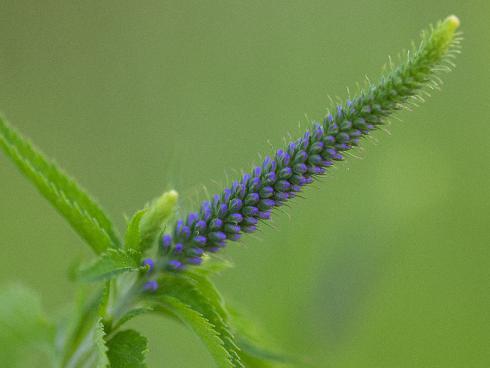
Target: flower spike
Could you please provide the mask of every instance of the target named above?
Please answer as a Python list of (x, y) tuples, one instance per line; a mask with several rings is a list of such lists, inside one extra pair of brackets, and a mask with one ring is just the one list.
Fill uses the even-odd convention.
[(199, 212), (191, 213), (186, 220), (177, 220), (172, 234), (165, 234), (161, 241), (164, 251), (163, 259), (159, 263), (164, 270), (182, 270), (188, 265), (201, 265), (203, 255), (207, 252), (217, 252), (229, 242), (239, 240), (242, 234), (255, 232), (260, 222), (268, 220), (274, 209), (279, 207), (302, 191), (303, 187), (313, 182), (314, 178), (325, 173), (337, 161), (344, 160), (344, 153), (359, 145), (362, 139), (372, 131), (383, 125), (389, 115), (407, 106), (411, 98), (417, 97), (422, 88), (434, 85), (435, 73), (445, 61), (445, 56), (455, 51), (458, 47), (456, 30), (459, 26), (459, 19), (455, 16), (450, 16), (429, 31), (423, 33), (420, 46), (409, 55), (408, 59), (376, 84), (372, 84), (342, 105), (337, 106), (334, 113), (329, 113), (321, 123), (317, 122), (301, 137), (289, 143), (285, 149), (279, 149), (273, 157), (266, 157), (261, 165), (255, 168), (211, 200), (203, 202)]

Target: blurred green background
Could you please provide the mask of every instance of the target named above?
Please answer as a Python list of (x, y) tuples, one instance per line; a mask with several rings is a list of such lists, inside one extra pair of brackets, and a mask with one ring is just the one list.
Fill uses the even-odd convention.
[[(183, 212), (194, 208), (204, 196), (203, 184), (210, 193), (220, 191), (228, 177), (258, 161), (258, 152), (266, 153), (280, 145), (285, 134), (299, 135), (298, 124), (323, 117), (329, 105), (327, 95), (346, 97), (346, 86), (353, 88), (366, 74), (375, 80), (388, 57), (408, 47), (426, 25), (455, 12), (461, 19), (466, 41), (456, 71), (446, 76), (443, 91), (412, 113), (402, 112), (389, 128), (391, 136), (378, 132), (379, 145), (368, 141), (361, 152), (331, 173), (283, 213), (275, 215), (273, 227), (264, 226), (259, 234), (227, 250), (237, 265), (217, 280), (227, 298), (247, 308), (282, 348), (304, 355), (320, 367), (490, 367), (490, 148), (488, 143), (490, 107), (490, 3), (486, 1), (208, 1), (49, 1), (3, 0), (0, 5), (0, 111), (98, 198), (122, 229), (126, 216), (169, 187), (181, 192)], [(90, 253), (61, 218), (1, 154), (0, 159), (0, 248), (0, 284), (18, 280), (40, 291), (46, 308), (54, 313), (72, 299), (74, 286), (66, 277), (71, 260)], [(150, 367), (213, 367), (211, 359), (192, 334), (171, 321), (149, 317), (135, 321), (151, 340)]]

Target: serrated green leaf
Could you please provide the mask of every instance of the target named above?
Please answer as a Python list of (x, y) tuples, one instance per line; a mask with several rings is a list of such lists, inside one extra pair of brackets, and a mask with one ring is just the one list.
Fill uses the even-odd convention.
[(125, 249), (132, 249), (140, 251), (141, 249), (141, 241), (140, 224), (142, 218), (149, 209), (142, 209), (144, 210), (137, 211), (132, 217), (128, 224), (125, 236)]
[(99, 314), (103, 306), (107, 299), (107, 284), (105, 288), (98, 290), (95, 294), (92, 286), (89, 294), (88, 287), (79, 289), (75, 305), (67, 311), (65, 318), (60, 321), (56, 340), (57, 342), (57, 367), (72, 368), (106, 368), (109, 364), (106, 354), (107, 350), (105, 339), (106, 333), (104, 323), (102, 318)]
[(104, 280), (108, 280), (122, 273), (127, 272), (137, 271), (142, 269), (140, 262), (141, 254), (135, 250), (129, 249), (125, 250), (121, 249), (108, 249), (90, 265), (80, 270), (78, 276), (81, 281), (91, 282)]
[(160, 296), (160, 302), (166, 308), (188, 327), (193, 330), (205, 345), (219, 368), (235, 368), (232, 362), (230, 354), (224, 347), (224, 343), (214, 325), (199, 312), (194, 309), (194, 308), (175, 297), (167, 295)]
[(120, 243), (109, 219), (98, 205), (79, 185), (56, 166), (53, 161), (49, 160), (38, 150), (31, 145), (29, 141), (16, 132), (5, 120), (0, 117), (0, 146), (16, 165), (19, 169), (37, 188), (42, 195), (61, 213), (74, 229), (92, 248), (96, 253), (100, 253), (106, 249), (119, 247)]
[(146, 367), (145, 360), (145, 356), (148, 351), (148, 342), (146, 338), (134, 330), (125, 330), (117, 333), (108, 341), (107, 345), (109, 350), (107, 354), (112, 368), (142, 368)]
[(177, 275), (165, 275), (160, 279), (161, 289), (155, 294), (148, 297), (156, 300), (163, 296), (172, 296), (189, 306), (207, 319), (214, 327), (223, 344), (224, 349), (226, 350), (229, 356), (233, 367), (243, 367), (239, 354), (239, 349), (235, 341), (235, 338), (227, 322), (228, 317), (221, 296), (210, 280), (203, 275), (185, 272)]
[(94, 355), (94, 364), (88, 363), (83, 366), (88, 368), (94, 366), (97, 368), (105, 368), (109, 366), (108, 349), (104, 338), (105, 336), (104, 327), (101, 319), (99, 319), (96, 325), (94, 333), (94, 343), (95, 347), (93, 357)]
[(2, 366), (15, 367), (18, 359), (29, 352), (40, 353), (48, 353), (49, 357), (52, 357), (54, 353), (54, 328), (48, 320), (42, 309), (39, 297), (34, 292), (20, 285), (12, 285), (0, 289), (0, 361)]

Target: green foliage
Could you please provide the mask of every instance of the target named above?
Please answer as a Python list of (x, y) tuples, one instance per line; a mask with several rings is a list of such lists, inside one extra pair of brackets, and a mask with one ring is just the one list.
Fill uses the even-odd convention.
[[(166, 192), (149, 206), (135, 214), (129, 222), (125, 236), (125, 246), (123, 250), (109, 219), (95, 202), (73, 181), (22, 137), (4, 120), (0, 119), (0, 145), (21, 171), (55, 207), (99, 256), (90, 264), (77, 272), (77, 281), (94, 282), (105, 282), (104, 287), (91, 286), (89, 291), (82, 288), (79, 300), (71, 312), (71, 317), (61, 322), (56, 332), (43, 313), (38, 298), (29, 291), (20, 287), (13, 287), (0, 291), (0, 362), (12, 366), (24, 347), (46, 352), (56, 366), (71, 368), (123, 368), (146, 368), (145, 356), (148, 351), (147, 339), (134, 330), (120, 331), (121, 326), (134, 317), (149, 312), (156, 312), (176, 319), (191, 329), (203, 342), (219, 368), (256, 368), (297, 366), (306, 367), (310, 365), (277, 351), (263, 334), (251, 321), (227, 306), (210, 277), (230, 266), (229, 262), (204, 254), (202, 266), (177, 272), (145, 273), (141, 263), (142, 254), (151, 248), (166, 223), (174, 214), (178, 197), (175, 191)], [(359, 112), (369, 107), (380, 124), (385, 115), (406, 105), (409, 98), (431, 81), (429, 76), (453, 43), (454, 32), (459, 23), (456, 17), (449, 17), (424, 37), (420, 48), (401, 65), (376, 85), (370, 85), (353, 103)], [(149, 292), (144, 283), (152, 278), (157, 278), (160, 286), (156, 292)]]
[(21, 354), (31, 351), (42, 352), (52, 357), (53, 353), (54, 333), (54, 329), (42, 309), (39, 297), (34, 292), (20, 285), (13, 285), (0, 289), (0, 361), (2, 366), (9, 367), (13, 367)]
[(142, 269), (140, 262), (141, 254), (135, 250), (129, 249), (125, 250), (119, 249), (109, 249), (99, 257), (93, 261), (91, 265), (81, 269), (78, 274), (79, 280), (89, 282), (107, 280), (113, 278), (118, 275), (125, 272), (138, 271)]
[(117, 333), (108, 341), (107, 345), (109, 349), (107, 354), (110, 362), (111, 368), (142, 368), (146, 367), (145, 360), (145, 356), (148, 351), (147, 343), (148, 344), (147, 339), (134, 330), (125, 330)]
[(199, 312), (175, 297), (167, 295), (161, 295), (159, 306), (165, 309), (172, 314), (192, 330), (201, 339), (216, 362), (217, 367), (222, 368), (234, 368), (231, 355), (224, 347), (224, 341), (220, 338), (220, 334), (209, 320)]
[(74, 229), (92, 248), (98, 254), (108, 248), (119, 247), (119, 241), (110, 221), (99, 206), (82, 190), (78, 184), (64, 173), (51, 161), (44, 157), (42, 153), (36, 149), (24, 138), (11, 127), (5, 120), (0, 117), (0, 146), (16, 165), (19, 169), (37, 188), (42, 195), (64, 216)]
[(144, 210), (137, 211), (129, 221), (125, 235), (125, 248), (129, 249), (140, 250), (141, 248), (141, 238), (140, 225), (142, 217), (144, 216), (148, 209), (142, 209)]
[(104, 326), (101, 319), (99, 319), (94, 330), (93, 337), (95, 348), (91, 358), (83, 365), (88, 368), (90, 367), (103, 368), (108, 367), (109, 363), (109, 359), (107, 355), (108, 348), (105, 341), (104, 336), (105, 338)]
[(163, 194), (150, 205), (142, 216), (140, 222), (140, 240), (139, 249), (145, 250), (151, 247), (157, 235), (161, 234), (162, 227), (169, 218), (173, 215), (177, 201), (178, 195), (176, 191), (172, 190)]

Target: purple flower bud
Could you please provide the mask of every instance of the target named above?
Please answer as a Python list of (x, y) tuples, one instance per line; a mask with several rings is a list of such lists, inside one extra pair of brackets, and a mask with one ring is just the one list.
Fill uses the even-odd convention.
[(213, 195), (212, 206), (215, 208), (219, 205), (220, 201), (220, 196), (217, 194), (215, 194)]
[(231, 197), (231, 193), (232, 193), (230, 189), (226, 188), (225, 188), (223, 192), (222, 198), (223, 196), (223, 201), (227, 202), (230, 198)]
[(271, 215), (271, 211), (262, 211), (260, 212), (258, 217), (263, 220), (267, 220), (270, 219)]
[(342, 107), (343, 106), (339, 105), (337, 107), (337, 118), (341, 118), (341, 117), (343, 113)]
[(190, 228), (197, 220), (198, 218), (198, 214), (196, 213), (190, 213), (187, 218), (187, 224)]
[(339, 153), (338, 153), (332, 157), (333, 159), (338, 161), (343, 160), (343, 156)]
[(254, 168), (253, 171), (253, 176), (258, 177), (260, 177), (262, 171), (261, 167), (258, 167), (258, 166)]
[(223, 225), (223, 221), (222, 220), (218, 218), (214, 218), (214, 219), (210, 221), (209, 226), (210, 230), (217, 230), (221, 229)]
[(236, 212), (240, 210), (242, 208), (243, 204), (242, 200), (237, 198), (235, 198), (231, 200), (229, 204), (229, 210), (232, 212)]
[(292, 156), (296, 150), (297, 145), (293, 142), (290, 142), (288, 146), (288, 152), (290, 156)]
[(326, 148), (328, 149), (324, 150), (325, 155), (327, 155), (331, 157), (335, 156), (337, 153), (337, 151), (333, 148)]
[(322, 126), (317, 122), (313, 125), (312, 134), (312, 138), (317, 141), (321, 140), (324, 134), (324, 130)]
[(328, 146), (330, 146), (334, 144), (336, 140), (334, 136), (330, 135), (326, 136), (323, 140), (324, 144)]
[(323, 160), (321, 164), (322, 166), (326, 167), (330, 167), (334, 164), (333, 163), (332, 161), (324, 160)]
[(311, 135), (309, 131), (306, 131), (303, 137), (300, 141), (300, 146), (304, 149), (305, 149), (309, 146), (311, 137)]
[(187, 258), (187, 263), (193, 265), (200, 265), (202, 262), (202, 258), (198, 257), (189, 257), (191, 258)]
[(204, 250), (202, 248), (194, 247), (195, 248), (191, 248), (189, 253), (196, 256), (200, 256), (204, 254)]
[(258, 228), (254, 225), (249, 225), (251, 226), (245, 226), (242, 228), (243, 232), (247, 233), (251, 233), (256, 231), (257, 229)]
[(201, 235), (198, 235), (193, 238), (193, 242), (201, 246), (204, 246), (207, 242), (207, 238), (205, 236)]
[(274, 187), (277, 191), (284, 192), (289, 191), (291, 186), (291, 184), (289, 181), (285, 180), (281, 180), (277, 181)]
[(185, 240), (188, 240), (190, 236), (190, 228), (187, 226), (183, 226), (181, 232), (180, 236), (181, 235)]
[(313, 175), (320, 175), (325, 173), (327, 171), (323, 168), (318, 166), (311, 166), (313, 167), (309, 167), (308, 172)]
[(274, 189), (273, 188), (269, 186), (266, 186), (262, 188), (259, 193), (261, 198), (269, 198), (273, 195), (274, 191)]
[(297, 185), (293, 185), (291, 189), (292, 192), (297, 192), (301, 191), (301, 186)]
[(171, 269), (178, 270), (183, 268), (183, 263), (177, 260), (170, 260), (168, 263)]
[(237, 233), (235, 234), (228, 234), (228, 239), (232, 241), (239, 241), (237, 240), (241, 239), (241, 234)]
[(182, 231), (182, 227), (183, 229), (184, 224), (182, 220), (178, 220), (176, 224), (175, 230), (177, 235), (179, 235)]
[(216, 231), (218, 232), (212, 232), (208, 234), (208, 237), (211, 241), (216, 242), (220, 242), (226, 240), (226, 234), (220, 231)]
[[(302, 175), (293, 175), (289, 180), (290, 182), (294, 184), (303, 186), (306, 182), (305, 181), (305, 177)], [(307, 169), (306, 164), (305, 166), (306, 170), (305, 171), (306, 173)]]
[(251, 206), (247, 206), (243, 208), (242, 213), (246, 216), (255, 216), (257, 215), (259, 211), (257, 207)]
[(329, 125), (327, 129), (327, 134), (332, 135), (336, 135), (339, 131), (338, 125), (335, 123), (333, 123)]
[(291, 158), (289, 154), (281, 149), (276, 152), (276, 159), (277, 163), (281, 166), (288, 166)]
[(268, 156), (264, 159), (262, 166), (264, 172), (275, 171), (277, 163)]
[(354, 131), (353, 129), (350, 133), (350, 136), (353, 137), (358, 137), (362, 136), (362, 132), (360, 130), (356, 129)]
[(217, 213), (220, 218), (223, 218), (226, 214), (228, 211), (228, 206), (224, 203), (223, 203), (218, 206), (218, 209)]
[(286, 179), (287, 179), (291, 176), (293, 172), (291, 168), (289, 167), (285, 167), (279, 171), (279, 178)]
[(318, 141), (314, 143), (310, 146), (309, 153), (310, 155), (315, 154), (316, 154), (322, 151), (324, 147), (324, 143), (322, 141)]
[(340, 129), (343, 131), (350, 130), (352, 127), (352, 122), (348, 120), (343, 120), (341, 124), (340, 125)]
[(176, 245), (175, 243), (174, 252), (177, 254), (183, 253), (182, 252), (184, 248), (183, 244), (181, 243), (177, 243)]
[(242, 177), (241, 183), (245, 186), (247, 186), (248, 182), (249, 181), (251, 177), (250, 174), (244, 174)]
[(338, 144), (335, 146), (337, 150), (342, 151), (348, 150), (352, 148), (351, 146), (345, 143), (341, 143), (343, 144)]
[(245, 225), (256, 225), (258, 222), (257, 218), (253, 217), (245, 217), (243, 223)]
[(264, 199), (260, 201), (258, 207), (259, 205), (259, 209), (262, 211), (268, 210), (274, 207), (276, 203), (275, 202), (274, 200), (270, 199)]
[(258, 193), (250, 193), (246, 196), (245, 200), (245, 204), (248, 205), (255, 205), (260, 199), (260, 197)]
[(350, 139), (350, 135), (344, 132), (340, 132), (336, 137), (336, 141), (339, 143), (344, 143), (349, 141)]
[(209, 201), (204, 201), (201, 207), (201, 218), (205, 221), (207, 221), (211, 218), (212, 214), (211, 205)]
[(293, 169), (294, 173), (298, 174), (302, 174), (306, 172), (307, 170), (307, 166), (303, 163), (299, 163), (295, 165), (294, 165)]
[(263, 179), (265, 185), (269, 185), (274, 184), (274, 183), (277, 179), (275, 172), (270, 172), (266, 174)]
[(260, 178), (256, 177), (255, 177), (250, 180), (249, 179), (248, 188), (249, 190), (254, 192), (260, 189), (261, 183), (261, 182)]
[(313, 178), (311, 177), (305, 177), (305, 185), (313, 183)]
[(243, 221), (243, 217), (242, 215), (238, 213), (234, 213), (234, 214), (229, 215), (226, 220), (227, 222), (234, 223), (241, 223)]
[(307, 160), (308, 156), (306, 152), (304, 151), (300, 151), (295, 154), (293, 162), (296, 163), (303, 163)]
[(323, 159), (320, 155), (316, 154), (315, 155), (311, 155), (308, 159), (308, 163), (312, 165), (318, 166), (323, 160)]
[(154, 292), (158, 289), (158, 285), (157, 281), (153, 280), (149, 280), (151, 281), (147, 281), (143, 286), (143, 290), (146, 291), (150, 292)]
[(155, 266), (154, 262), (151, 258), (147, 258), (143, 260), (142, 265), (142, 266), (147, 267), (149, 273), (153, 271)]
[(230, 224), (226, 224), (224, 227), (224, 231), (229, 234), (233, 234), (241, 232), (239, 231), (241, 230), (239, 225)]
[(213, 247), (207, 248), (207, 251), (212, 253), (216, 253), (216, 252), (220, 251), (221, 247), (217, 246), (215, 246)]
[(290, 198), (289, 197), (288, 193), (284, 192), (276, 192), (274, 197), (277, 202), (283, 202), (288, 201), (286, 200)]
[(205, 221), (201, 220), (200, 220), (198, 221), (197, 221), (194, 227), (195, 231), (197, 231), (199, 233), (203, 233), (206, 229), (207, 226)]
[(172, 239), (171, 235), (167, 234), (164, 234), (162, 237), (162, 246), (165, 250), (169, 249), (172, 243)]

